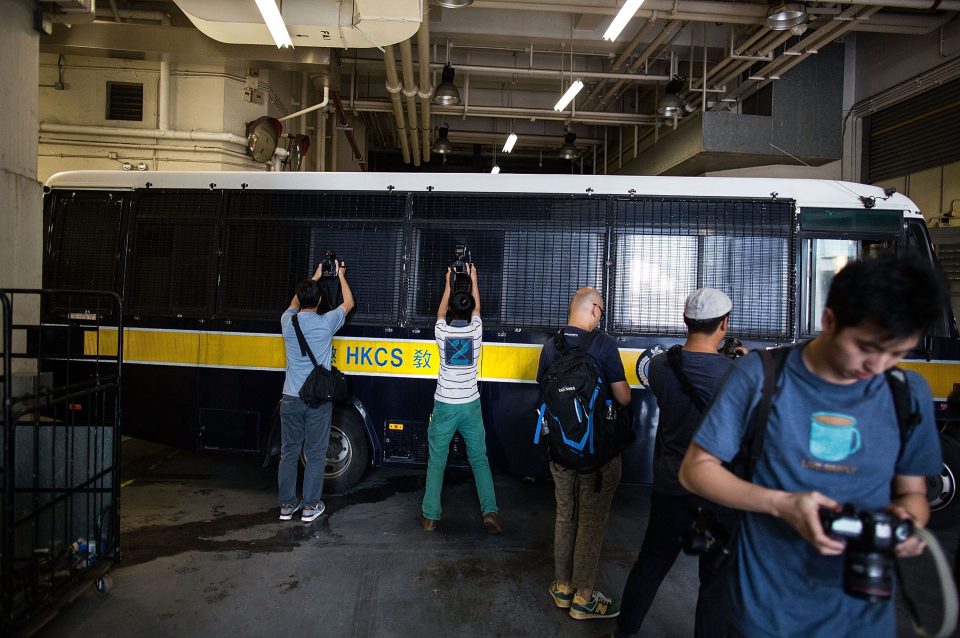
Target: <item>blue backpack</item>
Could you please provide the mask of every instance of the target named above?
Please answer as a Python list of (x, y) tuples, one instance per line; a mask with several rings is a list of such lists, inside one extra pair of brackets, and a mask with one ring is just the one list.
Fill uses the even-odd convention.
[(534, 440), (538, 445), (542, 437), (546, 440), (549, 458), (560, 465), (583, 473), (596, 471), (619, 453), (634, 440), (631, 411), (619, 407), (613, 400), (599, 364), (588, 352), (597, 331), (584, 335), (577, 346), (568, 346), (561, 330), (553, 338), (557, 353), (555, 360), (547, 368), (541, 383), (541, 400)]

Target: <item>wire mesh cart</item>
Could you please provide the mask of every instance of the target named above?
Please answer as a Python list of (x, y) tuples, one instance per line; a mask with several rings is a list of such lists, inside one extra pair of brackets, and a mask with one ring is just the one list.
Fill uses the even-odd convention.
[(63, 604), (74, 598), (92, 583), (103, 594), (112, 588), (108, 570), (120, 558), (120, 426), (121, 422), (122, 300), (110, 292), (19, 289), (0, 290), (3, 359), (2, 382), (2, 501), (0, 525), (0, 635), (30, 634), (51, 618)]

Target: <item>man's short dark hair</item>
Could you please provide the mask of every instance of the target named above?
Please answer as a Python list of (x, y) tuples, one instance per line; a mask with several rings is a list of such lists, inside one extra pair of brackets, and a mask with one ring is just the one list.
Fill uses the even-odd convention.
[(472, 294), (462, 291), (453, 294), (450, 299), (447, 316), (447, 321), (462, 320), (470, 320), (476, 304)]
[(299, 282), (296, 287), (296, 296), (302, 309), (312, 309), (317, 307), (321, 299), (321, 291), (319, 283), (309, 278)]
[(948, 288), (941, 272), (928, 263), (916, 258), (897, 259), (892, 256), (851, 262), (838, 272), (831, 283), (825, 306), (831, 309), (835, 318), (837, 330), (867, 324), (884, 331), (888, 338), (903, 338), (925, 333), (943, 316), (948, 304)]
[(716, 331), (722, 322), (730, 314), (728, 313), (720, 317), (709, 319), (695, 320), (684, 316), (683, 320), (687, 327), (690, 334), (702, 334), (711, 335)]

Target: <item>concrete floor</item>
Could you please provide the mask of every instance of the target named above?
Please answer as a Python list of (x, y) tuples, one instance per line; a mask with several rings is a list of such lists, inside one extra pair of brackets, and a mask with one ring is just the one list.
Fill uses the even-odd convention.
[[(545, 589), (552, 578), (552, 483), (527, 484), (506, 476), (494, 477), (506, 534), (497, 538), (482, 531), (472, 480), (465, 473), (448, 474), (443, 521), (437, 534), (424, 533), (417, 522), (424, 470), (377, 469), (348, 495), (325, 498), (328, 513), (311, 525), (276, 520), (275, 467), (263, 469), (257, 460), (184, 452), (131, 439), (123, 443), (122, 536), (123, 562), (112, 570), (113, 592), (104, 598), (91, 590), (66, 608), (39, 633), (48, 637), (145, 636), (258, 636), (293, 633), (304, 636), (394, 637), (433, 636), (597, 636), (614, 628), (614, 621), (574, 621), (554, 606)], [(649, 509), (649, 490), (624, 484), (618, 489), (601, 559), (598, 589), (618, 598), (642, 538)], [(645, 635), (667, 638), (692, 636), (696, 589), (696, 560), (682, 555), (665, 581), (644, 626)], [(928, 625), (939, 622), (933, 565), (926, 557), (906, 564), (906, 577)], [(956, 529), (940, 536), (951, 552), (958, 542)], [(913, 636), (901, 611), (898, 636)]]

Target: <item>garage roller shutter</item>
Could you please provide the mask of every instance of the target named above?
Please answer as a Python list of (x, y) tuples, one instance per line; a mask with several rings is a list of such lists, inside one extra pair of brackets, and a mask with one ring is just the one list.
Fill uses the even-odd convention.
[(884, 109), (864, 119), (863, 182), (874, 183), (892, 177), (910, 174), (932, 167), (951, 163), (960, 159), (960, 146), (957, 142), (960, 137), (960, 80), (955, 80), (941, 86)]

